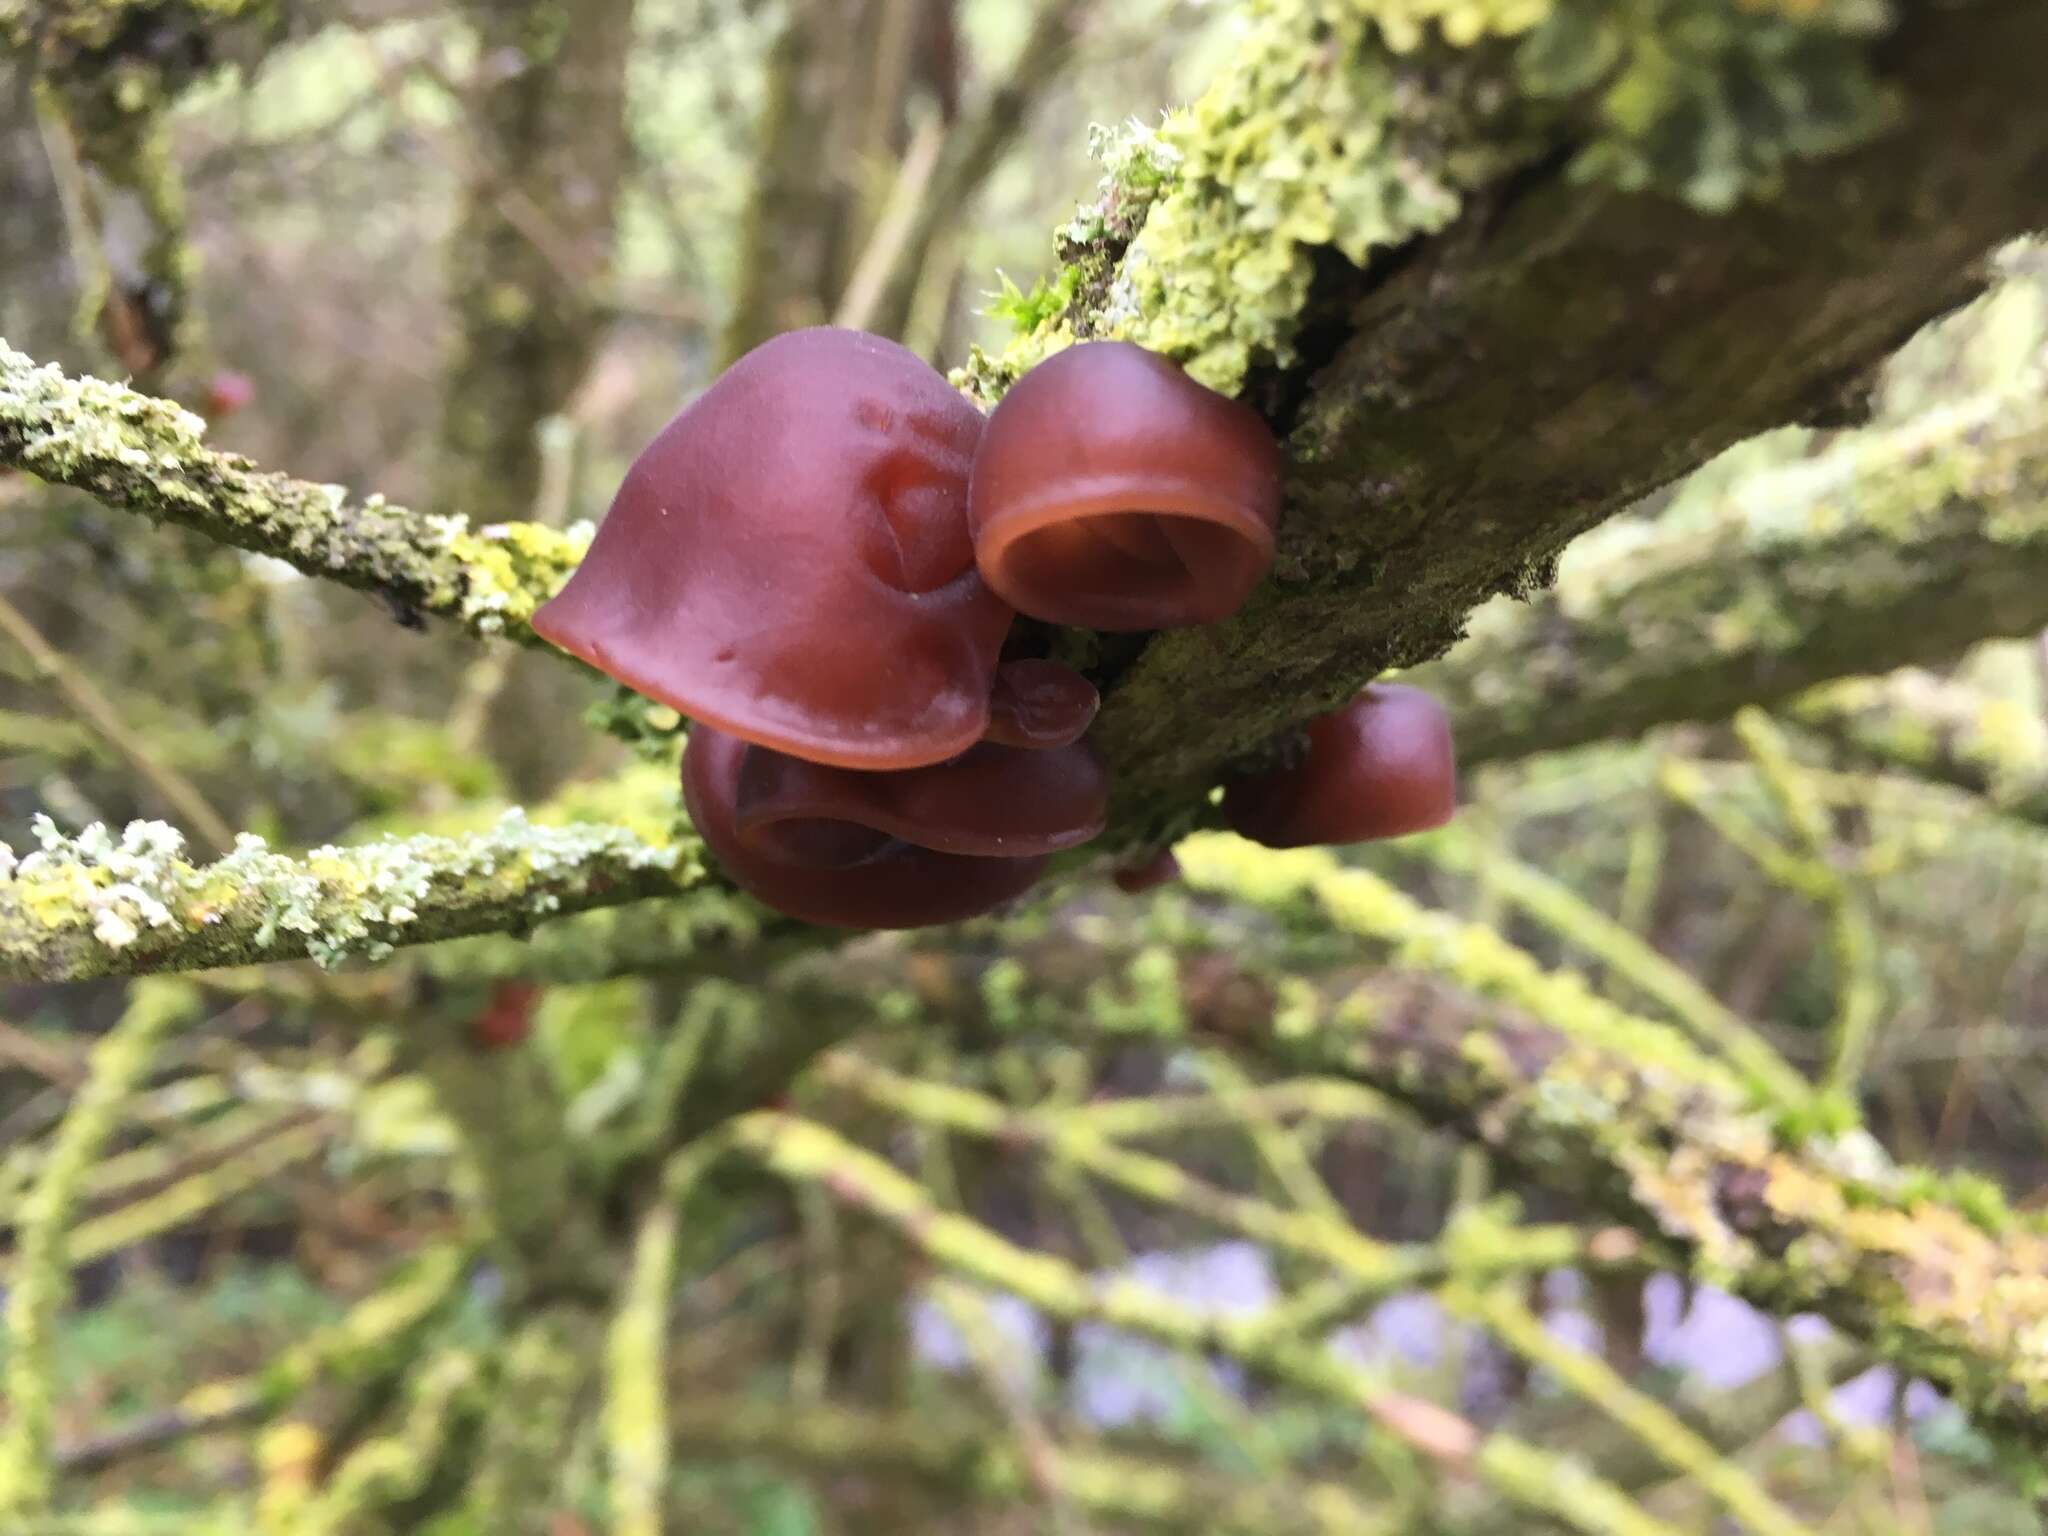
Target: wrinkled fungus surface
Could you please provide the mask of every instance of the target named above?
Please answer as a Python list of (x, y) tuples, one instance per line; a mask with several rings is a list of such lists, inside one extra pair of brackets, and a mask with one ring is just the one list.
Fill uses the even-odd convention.
[[(982, 914), (1027, 891), (1045, 869), (1046, 856), (994, 857), (940, 851), (903, 840), (883, 830), (830, 817), (798, 816), (779, 823), (756, 813), (752, 836), (737, 824), (742, 782), (749, 759), (767, 751), (701, 724), (692, 730), (682, 767), (685, 801), (696, 829), (736, 884), (769, 906), (806, 922), (857, 928), (909, 928), (954, 921)], [(1050, 755), (1019, 752), (1018, 759)]]
[(1348, 706), (1310, 722), (1306, 730), (1307, 750), (1296, 764), (1236, 781), (1226, 787), (1222, 808), (1227, 824), (1244, 836), (1274, 849), (1350, 843), (1408, 835), (1449, 822), (1456, 805), (1455, 751), (1448, 717), (1436, 699), (1421, 690), (1393, 683), (1369, 686)]
[(964, 517), (968, 478), (984, 420), (927, 364), (897, 344), (856, 332), (823, 328), (784, 334), (747, 354), (659, 434), (632, 467), (586, 558), (562, 592), (533, 616), (537, 633), (632, 688), (728, 734), (825, 763), (867, 769), (918, 767), (952, 758), (983, 736), (999, 652), (1013, 613), (978, 576)]
[(1046, 621), (1117, 632), (1215, 623), (1234, 613), (1271, 564), (1282, 493), (1282, 456), (1276, 439), (1256, 411), (1197, 384), (1172, 361), (1127, 342), (1090, 342), (1070, 347), (1037, 366), (1011, 389), (991, 417), (974, 465), (970, 507), (976, 558), (989, 585), (1015, 608)]

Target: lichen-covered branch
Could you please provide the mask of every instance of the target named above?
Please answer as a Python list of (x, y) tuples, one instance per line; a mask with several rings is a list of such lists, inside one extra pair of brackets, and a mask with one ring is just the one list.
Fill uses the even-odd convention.
[[(1787, 699), (1824, 680), (1951, 658), (1979, 639), (2032, 633), (2048, 625), (2048, 348), (2039, 348), (2011, 380), (1902, 421), (1844, 434), (1816, 455), (1735, 477), (1722, 494), (1689, 498), (1664, 518), (1611, 524), (1568, 553), (1554, 587), (1518, 605), (1500, 601), (1479, 613), (1467, 640), (1413, 679), (1443, 696), (1456, 718), (1461, 757), (1476, 763), (1635, 735), (1658, 723), (1726, 718), (1744, 705)], [(2003, 299), (2039, 306), (2039, 292), (2016, 285)]]
[(1818, 1311), (1902, 1370), (1932, 1379), (1980, 1422), (2038, 1450), (2048, 1434), (2048, 1229), (2008, 1208), (1988, 1184), (1896, 1167), (1869, 1137), (1824, 1111), (1770, 1111), (1751, 1086), (1654, 1021), (1620, 1014), (1569, 972), (1547, 972), (1491, 930), (1424, 909), (1377, 877), (1320, 851), (1274, 854), (1222, 836), (1196, 836), (1176, 849), (1191, 887), (1293, 919), (1333, 926), (1360, 943), (1360, 960), (1392, 959), (1404, 969), (1321, 986), (1265, 961), (1241, 908), (1175, 907), (1159, 932), (1091, 916), (1085, 934), (1056, 921), (997, 958), (927, 939), (911, 964), (896, 950), (813, 966), (811, 982), (844, 1009), (873, 994), (881, 977), (910, 977), (913, 996), (894, 995), (894, 1013), (919, 1006), (974, 1039), (1023, 1033), (1209, 1040), (1300, 1071), (1351, 1076), (1405, 1102), (1425, 1118), (1482, 1143), (1521, 1174), (1618, 1219), (1695, 1274), (1778, 1314)]
[(659, 845), (622, 828), (598, 824), (540, 825), (513, 810), (486, 834), (464, 837), (418, 836), (344, 848), (327, 846), (297, 857), (271, 852), (260, 838), (243, 835), (234, 854), (206, 865), (188, 861), (178, 832), (162, 823), (133, 823), (117, 836), (97, 826), (71, 839), (39, 819), (40, 848), (21, 856), (0, 846), (0, 975), (22, 980), (52, 981), (305, 958), (330, 966), (350, 958), (378, 959), (400, 946), (518, 929), (547, 917), (684, 891), (704, 877), (693, 841)]
[[(1647, 1233), (1689, 1249), (1695, 1274), (1779, 1312), (1816, 1310), (1876, 1346), (1893, 1364), (1936, 1380), (1969, 1411), (2038, 1447), (2048, 1443), (2048, 1294), (2039, 1283), (2048, 1261), (2048, 1230), (2008, 1211), (1989, 1188), (1897, 1169), (1862, 1133), (1833, 1134), (1796, 1120), (1775, 1126), (1745, 1097), (1695, 1072), (1665, 1069), (1646, 1053), (1505, 1012), (1480, 1027), (1367, 990), (1331, 1003), (1318, 1024), (1260, 1044), (1326, 1068), (1341, 1062), (1436, 1118), (1480, 1139), (1526, 1174), (1592, 1200)], [(1191, 883), (1284, 909), (1302, 902), (1346, 930), (1396, 951), (1434, 948), (1448, 980), (1498, 938), (1422, 909), (1366, 872), (1343, 869), (1325, 853), (1262, 854), (1230, 839), (1201, 839), (1181, 851)]]
[[(787, 1180), (821, 1186), (835, 1199), (864, 1211), (949, 1270), (1023, 1299), (1056, 1319), (1098, 1322), (1187, 1351), (1222, 1355), (1290, 1386), (1364, 1414), (1443, 1469), (1468, 1470), (1509, 1501), (1553, 1514), (1572, 1529), (1587, 1533), (1630, 1532), (1670, 1536), (1667, 1528), (1640, 1510), (1626, 1494), (1581, 1468), (1559, 1483), (1566, 1463), (1505, 1433), (1481, 1433), (1455, 1415), (1383, 1387), (1374, 1377), (1277, 1324), (1272, 1313), (1230, 1317), (1192, 1306), (1130, 1277), (1100, 1279), (1053, 1255), (1019, 1246), (981, 1223), (943, 1208), (920, 1185), (882, 1159), (816, 1124), (765, 1111), (745, 1116), (727, 1128), (733, 1145)], [(1512, 1469), (1547, 1469), (1549, 1476), (1526, 1479)]]
[(315, 484), (261, 471), (245, 458), (208, 449), (201, 420), (175, 405), (118, 385), (42, 367), (0, 342), (0, 464), (89, 493), (108, 506), (195, 530), (223, 544), (284, 560), (305, 573), (379, 595), (406, 621), (427, 614), (451, 619), (474, 633), (532, 641), (526, 620), (574, 568), (589, 540), (587, 524), (561, 531), (525, 522), (472, 528), (466, 518), (425, 515), (388, 504), (377, 494), (358, 500), (341, 486)]
[(430, 1247), (413, 1256), (390, 1281), (351, 1307), (346, 1314), (276, 1357), (257, 1375), (231, 1382), (213, 1382), (192, 1391), (175, 1406), (58, 1449), (54, 1462), (60, 1474), (85, 1477), (123, 1459), (193, 1436), (269, 1418), (283, 1411), (314, 1384), (327, 1380), (361, 1381), (382, 1374), (393, 1374), (418, 1351), (422, 1336), (458, 1296), (472, 1255), (453, 1245)]
[[(2023, 58), (2048, 46), (2048, 15), (2029, 3), (1903, 4), (1889, 45), (1874, 50), (1844, 6), (1706, 6), (1673, 32), (1664, 10), (1593, 3), (1337, 4), (1268, 0), (1224, 79), (1164, 136), (1179, 163), (1109, 191), (1061, 283), (1070, 290), (1006, 356), (974, 372), (984, 393), (1068, 335), (1123, 334), (1184, 358), (1205, 381), (1245, 394), (1288, 433), (1293, 465), (1276, 575), (1234, 621), (1100, 656), (1107, 694), (1099, 733), (1118, 771), (1117, 830), (1138, 835), (1183, 821), (1220, 770), (1390, 665), (1415, 665), (1443, 651), (1485, 597), (1540, 586), (1565, 542), (1737, 440), (1786, 421), (1828, 413), (1904, 337), (1980, 283), (1987, 252), (2039, 221), (2038, 168), (2048, 135)], [(1730, 119), (1725, 79), (1772, 80), (1808, 119), (1775, 142)], [(1632, 124), (1603, 120), (1598, 103), (1628, 98), (1653, 109)], [(1881, 85), (1897, 108), (1881, 132), (1863, 111)], [(1633, 92), (1580, 93), (1640, 65)], [(1785, 44), (1821, 78), (1784, 78)], [(1777, 195), (1727, 206), (1761, 176)]]
[[(921, 1481), (948, 1495), (995, 1503), (1021, 1503), (1043, 1497), (1043, 1484), (1013, 1444), (982, 1426), (936, 1423), (929, 1415), (868, 1413), (829, 1405), (795, 1405), (695, 1394), (681, 1397), (670, 1408), (679, 1455), (693, 1459), (760, 1457), (819, 1474), (893, 1475)], [(1233, 1484), (1197, 1467), (1079, 1447), (1058, 1447), (1043, 1471), (1055, 1498), (1100, 1519), (1155, 1529), (1285, 1536), (1394, 1536), (1401, 1527), (1341, 1482)]]

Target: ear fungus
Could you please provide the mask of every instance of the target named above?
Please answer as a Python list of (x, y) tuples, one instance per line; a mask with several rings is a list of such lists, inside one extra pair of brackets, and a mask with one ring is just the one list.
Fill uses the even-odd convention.
[(1063, 747), (1080, 740), (1094, 720), (1101, 699), (1094, 685), (1073, 668), (1049, 659), (1025, 659), (1002, 663), (996, 674), (985, 740), (1011, 747), (1044, 750)]
[(682, 770), (685, 801), (695, 828), (738, 886), (784, 914), (813, 923), (862, 928), (907, 928), (954, 921), (981, 914), (1025, 892), (1042, 874), (1048, 852), (1083, 841), (1099, 830), (1108, 785), (1099, 761), (1079, 744), (1045, 753), (979, 745), (954, 764), (902, 773), (865, 774), (803, 762), (700, 725), (691, 730)]
[(1112, 881), (1119, 890), (1128, 895), (1139, 895), (1178, 881), (1182, 875), (1182, 869), (1172, 850), (1164, 850), (1142, 863), (1122, 866), (1112, 872)]
[(1443, 707), (1428, 693), (1395, 683), (1369, 686), (1351, 704), (1308, 724), (1306, 756), (1292, 766), (1235, 781), (1226, 787), (1222, 805), (1225, 821), (1244, 837), (1274, 848), (1349, 843), (1402, 836), (1445, 824), (1456, 810), (1456, 769), (1452, 732)]
[(971, 747), (987, 729), (992, 681), (1013, 611), (978, 576), (964, 516), (969, 476), (984, 420), (930, 366), (892, 341), (823, 327), (782, 335), (747, 354), (659, 434), (632, 467), (581, 566), (532, 622), (537, 633), (635, 690), (741, 739), (850, 769), (896, 769), (936, 764)]
[(1014, 385), (990, 417), (973, 469), (969, 509), (977, 562), (988, 585), (1021, 612), (1051, 622), (1103, 630), (1145, 630), (1216, 622), (1235, 612), (1271, 564), (1282, 493), (1282, 454), (1272, 432), (1255, 410), (1196, 384), (1173, 361), (1128, 342), (1077, 343), (1037, 366)]

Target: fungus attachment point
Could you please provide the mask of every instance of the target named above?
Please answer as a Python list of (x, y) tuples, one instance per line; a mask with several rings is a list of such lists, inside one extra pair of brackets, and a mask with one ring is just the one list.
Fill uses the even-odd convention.
[(820, 762), (861, 769), (908, 768), (943, 762), (983, 736), (998, 657), (1013, 614), (977, 574), (965, 516), (969, 473), (984, 421), (931, 367), (899, 345), (858, 332), (821, 328), (782, 335), (747, 354), (661, 432), (631, 468), (581, 567), (532, 621), (535, 632), (630, 687), (728, 734)]
[(1024, 892), (1039, 878), (1049, 853), (1083, 843), (1100, 831), (1107, 799), (1107, 776), (1092, 750), (1079, 743), (1037, 752), (983, 743), (945, 765), (897, 772), (867, 773), (805, 762), (700, 725), (692, 729), (683, 764), (684, 797), (696, 829), (736, 884), (766, 904), (802, 921), (848, 927), (909, 929), (979, 915)]
[(987, 584), (1021, 612), (1049, 621), (1101, 630), (1159, 629), (1220, 621), (1235, 612), (1271, 564), (1281, 503), (1282, 455), (1272, 432), (1255, 410), (1196, 384), (1172, 361), (1128, 342), (1077, 343), (1040, 364), (1013, 386), (991, 416), (974, 464), (969, 508), (977, 560)]
[(1080, 740), (1094, 720), (1101, 699), (1094, 685), (1072, 668), (1053, 660), (1027, 659), (1002, 663), (996, 674), (985, 741), (1034, 750), (1062, 748)]
[(1449, 720), (1437, 700), (1421, 690), (1396, 684), (1376, 684), (1365, 689), (1351, 704), (1308, 724), (1306, 757), (1293, 766), (1236, 781), (1226, 787), (1222, 808), (1228, 825), (1245, 837), (1274, 848), (1351, 843), (1406, 835), (1445, 824), (1456, 810), (1455, 754)]

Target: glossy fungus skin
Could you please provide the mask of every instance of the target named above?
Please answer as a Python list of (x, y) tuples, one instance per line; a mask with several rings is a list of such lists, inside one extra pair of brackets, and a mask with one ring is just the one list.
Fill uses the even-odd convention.
[(1076, 670), (1053, 660), (1027, 659), (1004, 662), (998, 669), (990, 702), (990, 720), (984, 739), (1001, 745), (1038, 750), (1059, 749), (1082, 739), (1101, 706), (1098, 689)]
[(1126, 865), (1113, 870), (1111, 878), (1117, 889), (1128, 895), (1139, 895), (1179, 881), (1182, 875), (1182, 868), (1172, 850), (1165, 850), (1140, 864)]
[[(986, 912), (1026, 892), (1043, 873), (1047, 856), (990, 857), (925, 848), (866, 826), (797, 814), (780, 821), (754, 803), (748, 832), (737, 823), (743, 783), (752, 758), (777, 755), (700, 724), (691, 730), (682, 769), (685, 800), (694, 827), (735, 884), (770, 907), (804, 922), (852, 928), (913, 928), (961, 920)], [(781, 807), (792, 812), (807, 809), (785, 800)], [(1019, 759), (1046, 755), (1018, 752)]]
[(631, 468), (582, 565), (532, 622), (537, 633), (635, 690), (731, 735), (828, 764), (865, 769), (915, 768), (956, 756), (984, 735), (997, 659), (1013, 613), (978, 576), (964, 516), (969, 473), (984, 421), (930, 366), (897, 344), (857, 332), (822, 328), (785, 334), (748, 353), (658, 435)]
[(1031, 370), (1007, 394), (991, 416), (973, 467), (970, 509), (977, 561), (988, 584), (1016, 609), (1049, 622), (1112, 631), (1161, 629), (1215, 622), (1234, 614), (1271, 564), (1282, 496), (1282, 455), (1274, 435), (1255, 410), (1196, 384), (1172, 361), (1128, 342), (1088, 342), (1069, 347)]
[(1396, 684), (1368, 686), (1349, 706), (1312, 721), (1307, 728), (1307, 752), (1296, 765), (1228, 784), (1221, 809), (1228, 824), (1241, 835), (1273, 848), (1352, 843), (1401, 836), (1443, 825), (1454, 814), (1456, 798), (1455, 753), (1449, 721), (1440, 703), (1421, 690)]

